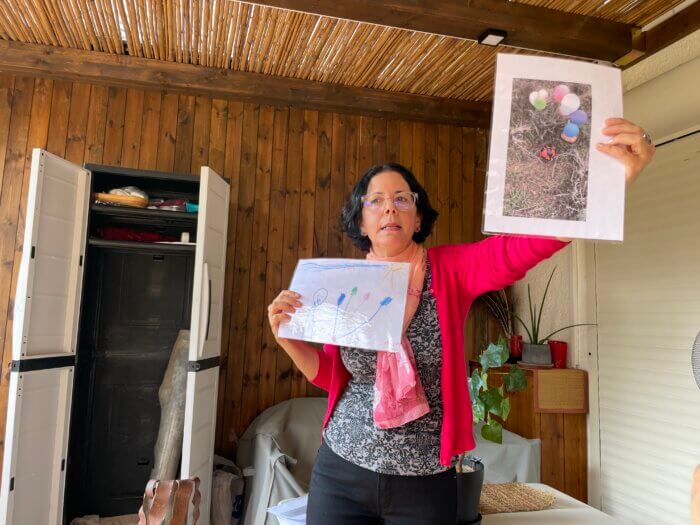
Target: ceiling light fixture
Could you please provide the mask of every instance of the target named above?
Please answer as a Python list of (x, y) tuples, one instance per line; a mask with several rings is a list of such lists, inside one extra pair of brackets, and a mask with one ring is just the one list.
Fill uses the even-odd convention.
[(478, 38), (479, 45), (480, 44), (492, 46), (495, 46), (502, 42), (507, 36), (507, 32), (502, 30), (494, 29), (487, 29), (480, 34)]

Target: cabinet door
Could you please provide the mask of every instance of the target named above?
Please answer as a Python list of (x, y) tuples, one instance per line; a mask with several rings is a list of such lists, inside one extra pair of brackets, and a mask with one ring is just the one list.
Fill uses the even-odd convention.
[(190, 341), (182, 463), (182, 478), (197, 476), (201, 479), (201, 523), (208, 524), (210, 503), (219, 372), (223, 297), (224, 288), (229, 196), (229, 185), (211, 169), (203, 167), (201, 171), (194, 277)]
[(12, 339), (12, 361), (9, 384), (8, 407), (0, 501), (0, 524), (58, 524), (62, 522), (63, 495), (77, 333), (80, 308), (90, 182), (90, 172), (40, 149), (34, 149), (32, 157), (23, 249), (14, 302)]

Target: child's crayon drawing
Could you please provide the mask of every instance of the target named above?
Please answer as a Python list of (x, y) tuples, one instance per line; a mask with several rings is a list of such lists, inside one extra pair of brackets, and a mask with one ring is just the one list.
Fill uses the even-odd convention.
[(375, 350), (395, 351), (400, 343), (408, 280), (408, 263), (388, 263), (347, 259), (310, 259), (299, 261), (289, 289), (301, 294), (302, 307), (293, 314), (291, 320), (280, 327), (280, 337)]

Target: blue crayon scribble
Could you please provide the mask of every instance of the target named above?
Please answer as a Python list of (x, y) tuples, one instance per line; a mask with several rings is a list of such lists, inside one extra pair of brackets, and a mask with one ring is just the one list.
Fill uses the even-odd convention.
[(303, 262), (299, 264), (310, 271), (322, 271), (343, 269), (362, 268), (360, 269), (375, 268), (386, 268), (386, 263), (381, 263), (376, 264), (366, 263), (361, 264), (357, 263), (347, 263), (325, 264), (320, 264), (312, 262)]
[(392, 300), (391, 296), (387, 296), (380, 302), (378, 307), (376, 311), (365, 321), (359, 324), (352, 330), (346, 333), (341, 335), (340, 338), (345, 337), (353, 333), (363, 326), (368, 324), (378, 315), (382, 308), (390, 304)]
[(315, 327), (315, 313), (317, 308), (322, 304), (323, 304), (328, 295), (327, 289), (321, 288), (316, 291), (313, 295), (312, 306), (310, 311), (310, 315), (307, 317), (307, 321), (306, 325), (302, 329), (302, 335), (303, 337), (310, 326), (312, 333)]
[(335, 319), (334, 318), (333, 336), (334, 340), (335, 338), (338, 314), (340, 310), (340, 306), (341, 306), (346, 296), (347, 295), (343, 292), (342, 291), (337, 301)]

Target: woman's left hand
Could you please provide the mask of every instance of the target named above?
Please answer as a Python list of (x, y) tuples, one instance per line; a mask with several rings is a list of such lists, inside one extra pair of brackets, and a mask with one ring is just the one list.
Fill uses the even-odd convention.
[(602, 130), (603, 134), (612, 136), (608, 142), (596, 144), (599, 150), (610, 155), (623, 163), (625, 167), (625, 176), (627, 184), (631, 184), (643, 169), (650, 163), (655, 151), (655, 146), (647, 142), (644, 137), (645, 131), (639, 126), (623, 118), (609, 118), (605, 120), (606, 127)]

